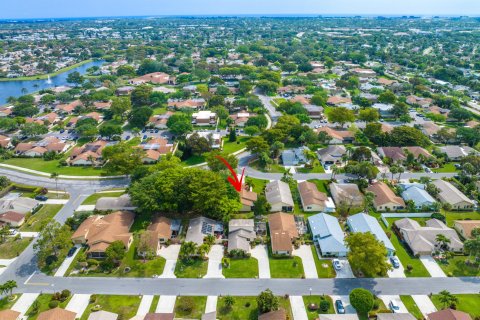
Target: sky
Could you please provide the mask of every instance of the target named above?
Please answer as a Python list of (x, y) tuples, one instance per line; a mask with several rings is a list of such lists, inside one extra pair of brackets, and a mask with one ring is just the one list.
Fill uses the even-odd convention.
[(74, 0), (0, 0), (0, 19), (45, 18), (80, 17), (129, 16), (178, 15), (237, 15), (260, 14), (290, 14), (360, 15), (459, 15), (480, 16), (480, 0)]

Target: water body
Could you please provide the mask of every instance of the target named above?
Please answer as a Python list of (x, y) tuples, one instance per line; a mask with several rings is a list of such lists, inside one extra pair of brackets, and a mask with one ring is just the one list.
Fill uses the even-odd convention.
[[(31, 94), (40, 90), (45, 89), (56, 87), (70, 85), (67, 81), (68, 74), (76, 71), (84, 75), (90, 67), (97, 66), (101, 66), (105, 61), (92, 61), (60, 74), (51, 78), (50, 81), (48, 79), (36, 80), (18, 80), (6, 81), (0, 82), (0, 104), (5, 104), (10, 96), (17, 97), (27, 94)], [(27, 90), (26, 94), (23, 89)]]

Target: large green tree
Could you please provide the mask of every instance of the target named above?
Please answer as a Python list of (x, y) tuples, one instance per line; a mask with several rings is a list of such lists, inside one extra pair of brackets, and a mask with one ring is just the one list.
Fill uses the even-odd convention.
[(384, 244), (380, 241), (371, 233), (367, 233), (355, 232), (357, 233), (352, 233), (345, 238), (346, 245), (349, 250), (348, 256), (348, 260), (353, 270), (357, 272), (361, 272), (365, 277), (379, 277), (386, 276), (387, 272), (392, 269), (392, 266), (388, 263), (386, 258), (387, 254), (387, 250)]

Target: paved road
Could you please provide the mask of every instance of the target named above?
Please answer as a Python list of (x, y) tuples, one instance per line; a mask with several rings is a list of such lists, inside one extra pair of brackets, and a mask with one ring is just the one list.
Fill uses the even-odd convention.
[(179, 295), (216, 296), (220, 295), (253, 296), (268, 288), (278, 295), (288, 294), (293, 295), (309, 295), (312, 288), (312, 294), (319, 295), (323, 294), (334, 295), (348, 295), (352, 289), (362, 287), (370, 290), (378, 295), (426, 295), (430, 293), (437, 293), (443, 290), (447, 290), (455, 294), (471, 294), (480, 292), (480, 277), (467, 277), (459, 278), (453, 277), (445, 278), (440, 281), (435, 278), (410, 278), (348, 279), (216, 279), (178, 279), (120, 278), (60, 277), (52, 277), (41, 274), (36, 274), (26, 283), (19, 283), (18, 292), (50, 292), (54, 290), (61, 290), (67, 288), (76, 294), (126, 294)]
[(273, 123), (274, 124), (275, 124), (278, 118), (282, 116), (282, 113), (276, 110), (276, 109), (272, 103), (273, 98), (263, 94), (261, 92), (259, 89), (255, 89), (253, 94), (257, 95), (260, 100), (267, 110)]

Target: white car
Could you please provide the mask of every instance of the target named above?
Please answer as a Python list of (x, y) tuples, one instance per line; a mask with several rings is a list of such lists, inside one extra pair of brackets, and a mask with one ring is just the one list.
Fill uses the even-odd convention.
[(395, 313), (399, 312), (400, 308), (398, 302), (396, 300), (392, 299), (391, 301), (390, 299), (389, 307), (393, 313)]
[(15, 229), (9, 229), (9, 234), (12, 236), (14, 236), (19, 232)]
[(342, 265), (341, 267), (341, 262), (337, 259), (333, 259), (332, 262), (332, 264), (335, 270), (337, 270), (337, 271), (341, 269)]

